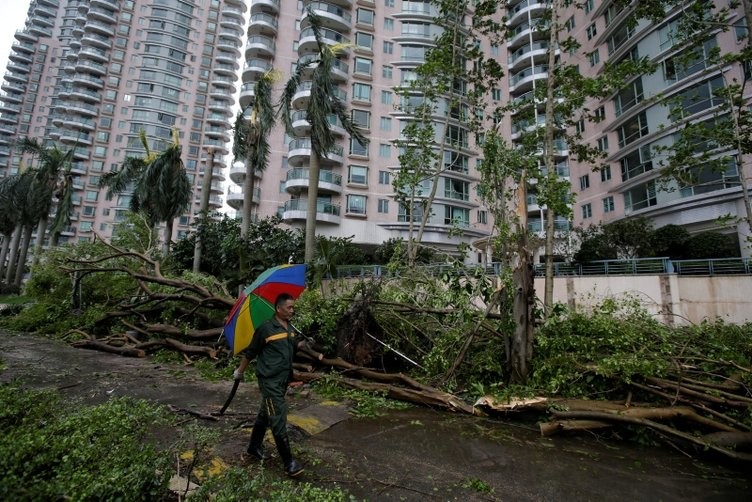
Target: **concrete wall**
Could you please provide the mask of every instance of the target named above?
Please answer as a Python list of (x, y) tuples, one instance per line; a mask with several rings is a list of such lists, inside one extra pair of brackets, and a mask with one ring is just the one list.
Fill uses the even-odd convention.
[[(566, 304), (573, 308), (587, 308), (597, 304), (608, 298), (618, 298), (628, 296), (638, 299), (645, 308), (669, 325), (682, 325), (720, 318), (726, 322), (739, 324), (752, 321), (752, 276), (701, 276), (653, 275), (619, 276), (583, 276), (555, 277), (554, 282), (554, 301)], [(535, 282), (537, 296), (542, 299), (544, 288), (544, 278), (536, 277)]]

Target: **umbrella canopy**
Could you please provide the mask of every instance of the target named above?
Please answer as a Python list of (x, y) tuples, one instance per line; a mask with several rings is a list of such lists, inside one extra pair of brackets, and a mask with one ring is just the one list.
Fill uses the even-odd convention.
[(278, 266), (268, 269), (258, 276), (255, 281), (245, 288), (228, 315), (223, 331), (224, 336), (234, 356), (250, 345), (255, 330), (264, 322), (272, 317), (275, 312), (274, 304), (277, 297), (283, 293), (288, 293), (296, 300), (305, 288), (306, 264), (294, 264)]

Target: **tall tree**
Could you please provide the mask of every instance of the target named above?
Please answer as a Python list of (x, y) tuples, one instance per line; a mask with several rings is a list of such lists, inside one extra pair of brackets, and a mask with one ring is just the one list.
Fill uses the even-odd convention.
[(314, 260), (316, 240), (316, 219), (321, 160), (336, 148), (336, 140), (329, 118), (335, 116), (349, 135), (364, 146), (368, 141), (361, 129), (353, 124), (350, 118), (346, 104), (338, 96), (332, 72), (338, 57), (347, 47), (340, 45), (328, 45), (323, 41), (321, 20), (309, 6), (306, 12), (306, 18), (313, 32), (318, 48), (317, 53), (306, 61), (298, 64), (284, 87), (279, 108), (286, 129), (289, 134), (294, 135), (292, 120), (292, 99), (303, 81), (306, 73), (312, 69), (309, 104), (306, 109), (307, 120), (310, 125), (311, 154), (309, 168), (305, 236), (305, 262), (310, 263)]
[(100, 180), (100, 187), (108, 187), (108, 194), (131, 192), (130, 209), (135, 212), (145, 211), (154, 227), (161, 222), (165, 223), (162, 251), (165, 255), (169, 253), (173, 230), (174, 219), (184, 213), (189, 207), (192, 195), (192, 187), (181, 158), (182, 148), (179, 143), (177, 128), (173, 130), (172, 142), (161, 152), (151, 152), (145, 132), (140, 131), (140, 138), (145, 150), (144, 158), (130, 157), (125, 159), (120, 170), (105, 174)]
[[(502, 74), (501, 67), (493, 57), (487, 57), (480, 44), (481, 37), (495, 39), (502, 28), (498, 21), (497, 2), (482, 1), (474, 2), (471, 16), (470, 1), (443, 0), (435, 2), (437, 14), (433, 21), (439, 28), (432, 48), (427, 51), (424, 62), (418, 65), (411, 81), (403, 82), (403, 87), (397, 89), (401, 99), (399, 110), (404, 116), (405, 127), (401, 127), (401, 138), (396, 143), (400, 150), (400, 169), (393, 178), (396, 197), (408, 225), (407, 252), (409, 267), (415, 264), (425, 230), (433, 214), (433, 203), (442, 181), (446, 184), (452, 183), (447, 175), (453, 172), (467, 173), (468, 169), (466, 152), (471, 149), (471, 136), (475, 133), (479, 144), (486, 120), (485, 105), (490, 90)], [(459, 231), (469, 222), (458, 219)]]
[(246, 171), (244, 181), (243, 204), (241, 226), (241, 238), (245, 238), (248, 234), (252, 217), (253, 193), (255, 189), (255, 173), (264, 171), (268, 166), (270, 148), (268, 138), (275, 124), (275, 113), (272, 96), (273, 85), (279, 77), (278, 72), (271, 70), (264, 74), (254, 85), (254, 99), (247, 109), (238, 113), (234, 126), (234, 132), (233, 155), (235, 160), (244, 159)]

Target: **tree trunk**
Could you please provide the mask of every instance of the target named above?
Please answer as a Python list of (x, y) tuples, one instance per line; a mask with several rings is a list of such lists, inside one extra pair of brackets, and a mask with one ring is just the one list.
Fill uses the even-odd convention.
[(16, 288), (20, 288), (22, 283), (25, 267), (26, 260), (30, 243), (33, 226), (31, 225), (27, 225), (23, 227), (22, 240), (20, 244), (14, 280), (14, 285)]
[(5, 284), (10, 285), (15, 273), (15, 264), (16, 264), (19, 246), (23, 229), (22, 225), (19, 224), (14, 231), (10, 245), (7, 267), (5, 270)]
[(246, 238), (249, 232), (252, 217), (253, 197), (253, 192), (255, 188), (255, 167), (252, 161), (255, 153), (255, 147), (249, 147), (249, 153), (246, 159), (246, 171), (244, 180), (241, 228), (241, 239)]
[(39, 222), (37, 229), (37, 236), (33, 253), (33, 265), (38, 265), (43, 249), (44, 240), (49, 218), (46, 214)]
[(310, 159), (309, 172), (309, 179), (306, 214), (305, 239), (305, 263), (312, 263), (315, 255), (316, 231), (316, 216), (318, 192), (318, 185), (320, 174), (320, 164), (321, 160), (317, 152), (312, 150)]
[(174, 224), (174, 219), (169, 219), (171, 220), (165, 222), (165, 228), (163, 237), (164, 239), (162, 250), (162, 252), (165, 257), (169, 255), (170, 250)]
[(2, 278), (4, 277), (4, 273), (6, 269), (6, 265), (5, 265), (13, 234), (14, 233), (12, 233), (3, 235), (2, 246), (0, 249), (0, 282), (2, 282)]
[(517, 264), (513, 273), (513, 280), (515, 287), (513, 302), (513, 312), (515, 327), (508, 353), (511, 381), (515, 383), (526, 383), (529, 371), (529, 363), (532, 358), (532, 348), (534, 333), (533, 307), (534, 303), (534, 285), (527, 235), (527, 204), (526, 187), (527, 179), (526, 170), (523, 169), (520, 178), (517, 196), (518, 217)]
[[(556, 84), (554, 72), (556, 61), (556, 50), (558, 46), (558, 16), (559, 0), (554, 0), (551, 4), (551, 20), (548, 50), (548, 69), (546, 106), (545, 117), (545, 130), (544, 163), (547, 170), (546, 177), (553, 180), (555, 176), (554, 155), (554, 136), (555, 132), (554, 111), (554, 92)], [(545, 236), (545, 275), (544, 298), (544, 316), (548, 319), (553, 305), (553, 255), (554, 233), (554, 215), (552, 204), (549, 203), (546, 213)]]
[[(213, 179), (214, 154), (214, 150), (209, 148), (209, 155), (208, 164), (205, 170), (202, 186), (201, 203), (200, 202), (199, 214), (202, 216), (208, 216), (208, 211), (212, 177)], [(202, 250), (202, 244), (199, 231), (197, 231), (196, 236), (193, 261), (193, 266), (192, 271), (197, 274), (200, 270), (200, 266)]]

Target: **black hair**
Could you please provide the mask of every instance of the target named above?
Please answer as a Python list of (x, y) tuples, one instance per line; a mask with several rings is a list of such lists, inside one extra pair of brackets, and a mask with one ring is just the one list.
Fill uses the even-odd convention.
[(293, 296), (288, 293), (280, 293), (282, 294), (278, 295), (275, 301), (275, 310), (279, 308), (283, 303), (289, 300), (294, 300)]

